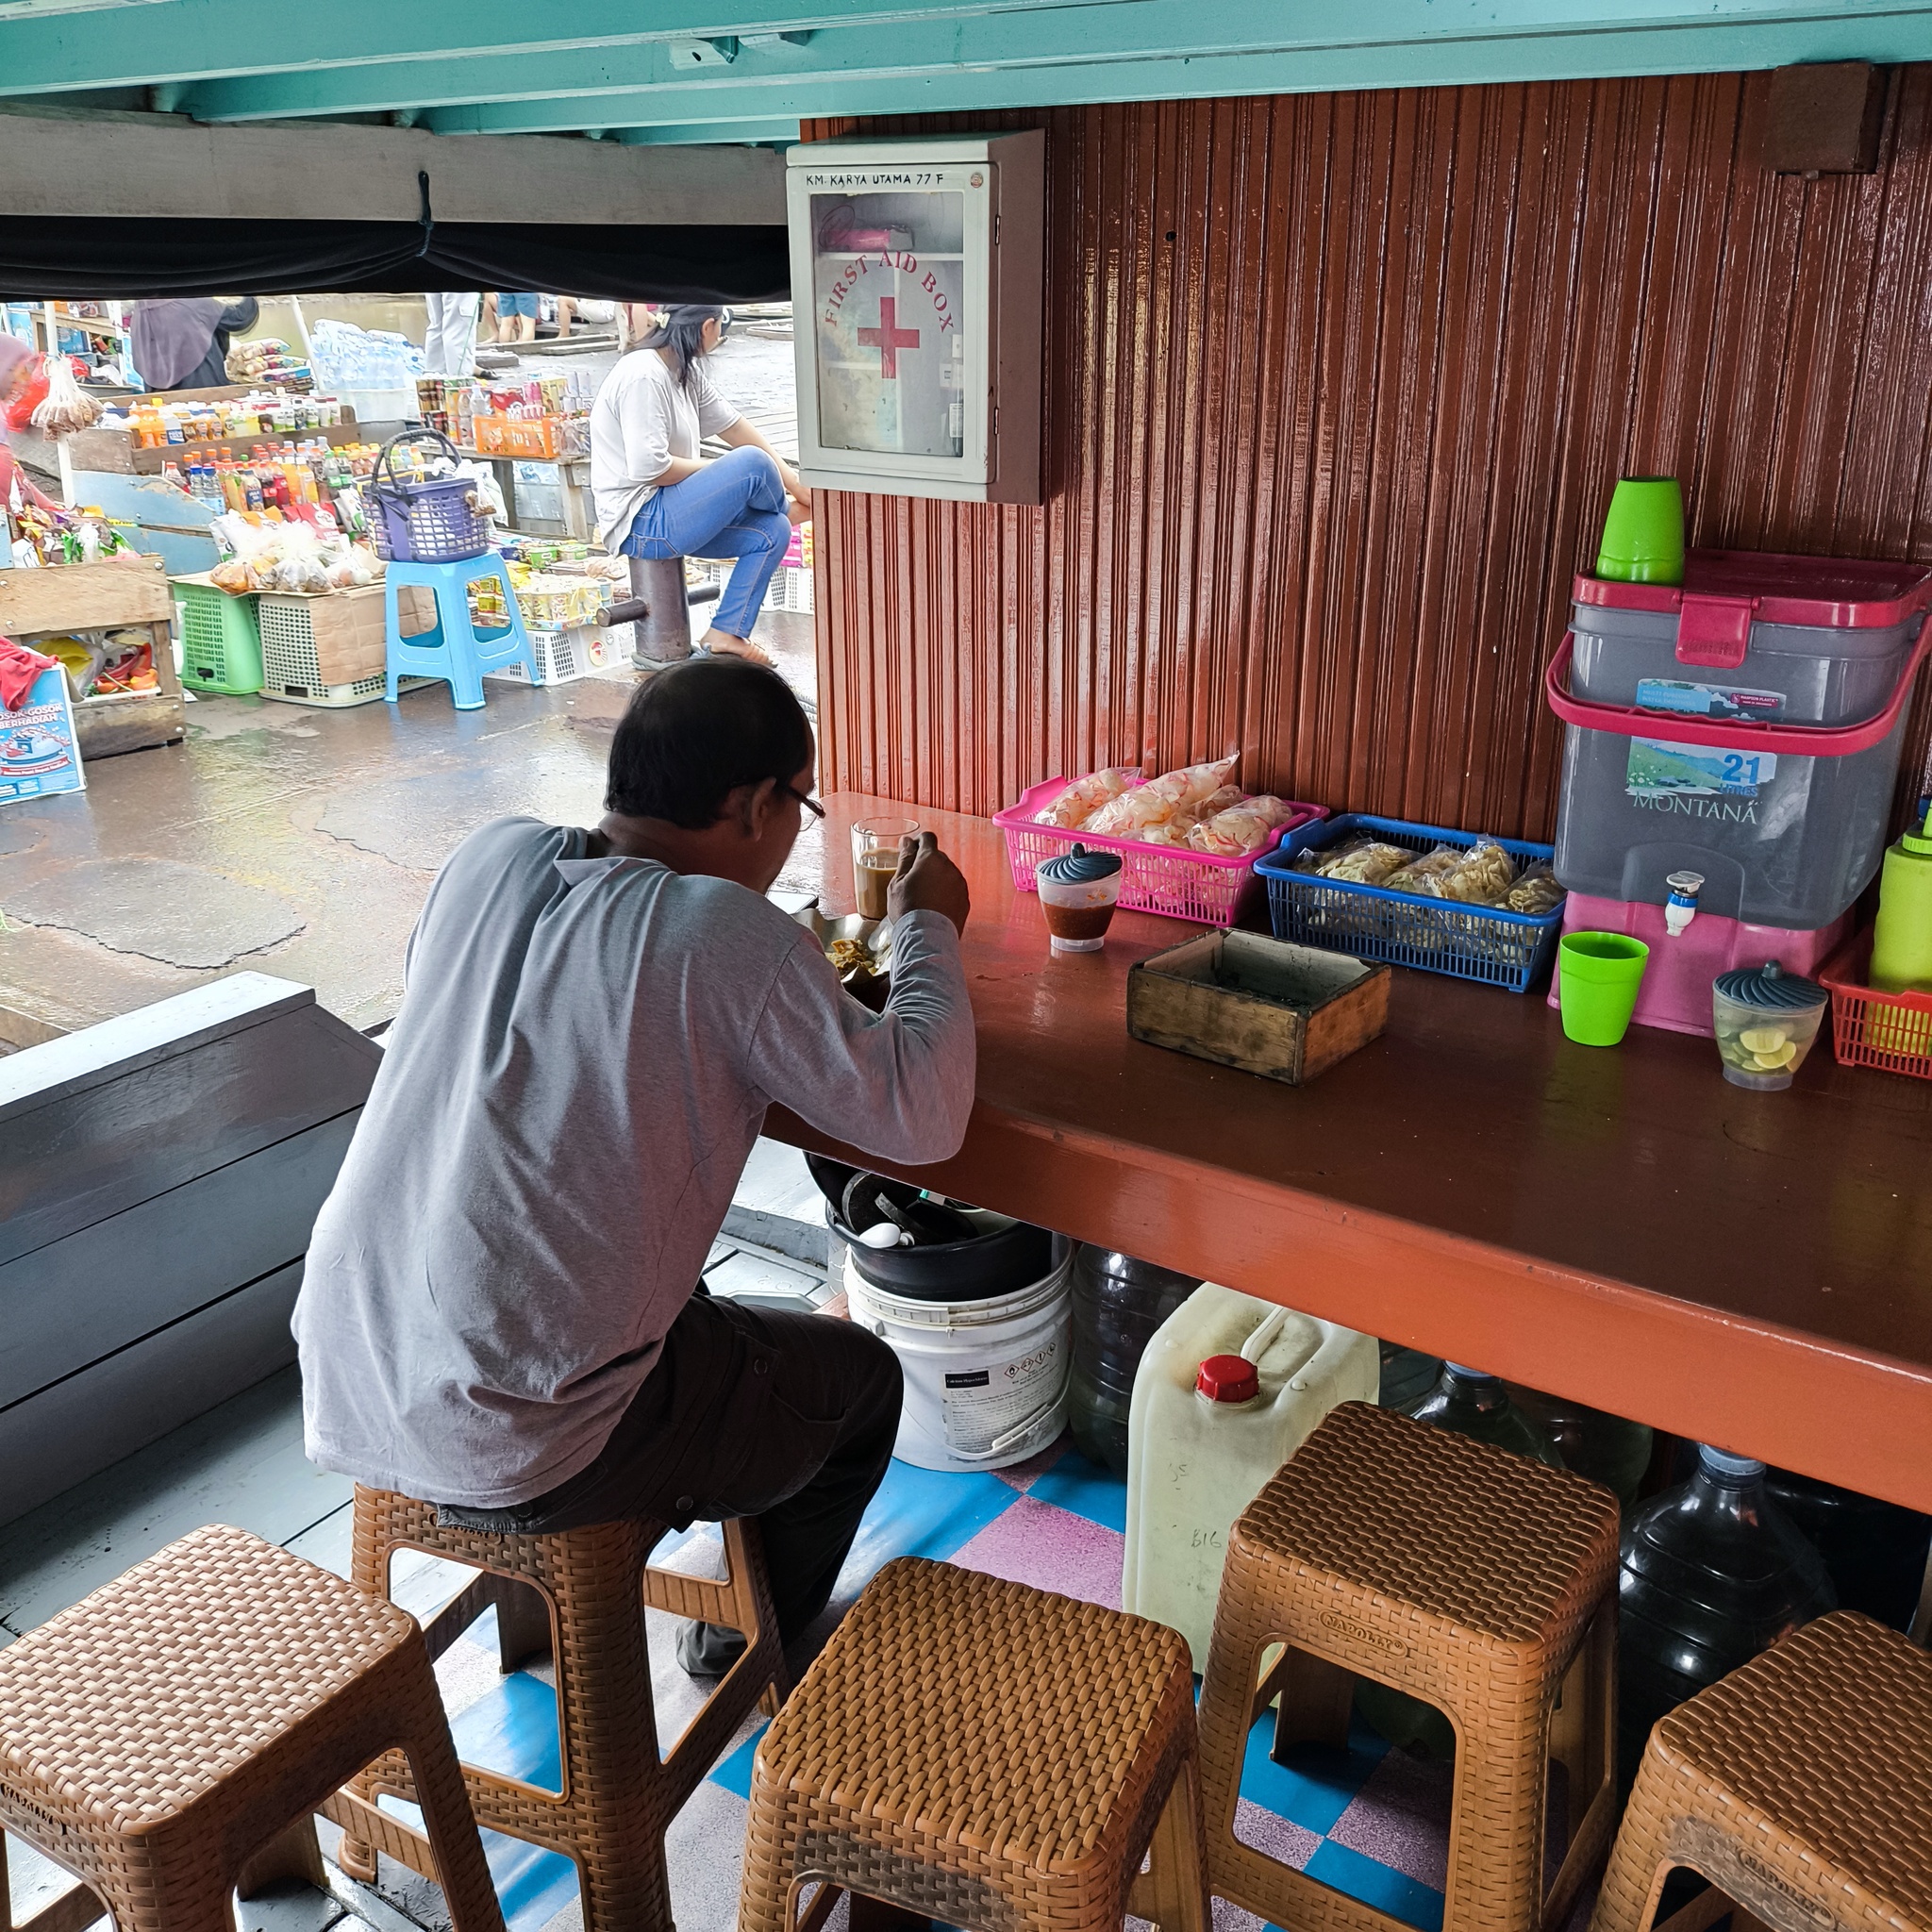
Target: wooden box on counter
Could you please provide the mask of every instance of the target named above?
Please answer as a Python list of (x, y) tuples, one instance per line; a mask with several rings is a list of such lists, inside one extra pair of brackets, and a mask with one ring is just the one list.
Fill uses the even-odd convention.
[(1127, 1030), (1141, 1041), (1294, 1085), (1309, 1081), (1385, 1030), (1391, 969), (1243, 931), (1208, 932), (1151, 957), (1129, 969), (1126, 1001)]
[(43, 636), (110, 629), (142, 629), (151, 634), (158, 688), (152, 691), (93, 697), (75, 704), (75, 741), (84, 761), (177, 741), (185, 735), (185, 711), (171, 642), (174, 608), (171, 587), (158, 558), (143, 557), (132, 561), (121, 558), (90, 563), (0, 570), (0, 634), (30, 646)]

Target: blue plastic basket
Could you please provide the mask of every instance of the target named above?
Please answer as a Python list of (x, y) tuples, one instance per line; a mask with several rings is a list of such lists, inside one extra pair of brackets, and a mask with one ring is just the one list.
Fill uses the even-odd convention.
[[(1559, 939), (1563, 903), (1545, 915), (1535, 915), (1480, 907), (1293, 871), (1287, 856), (1268, 855), (1256, 864), (1267, 886), (1273, 931), (1279, 939), (1480, 982), (1522, 993), (1549, 970)], [(1366, 831), (1424, 853), (1439, 843), (1473, 847), (1482, 835), (1359, 814), (1345, 814), (1314, 827), (1303, 849), (1320, 851)], [(1495, 841), (1522, 862), (1549, 861), (1554, 854), (1550, 845), (1503, 839)]]

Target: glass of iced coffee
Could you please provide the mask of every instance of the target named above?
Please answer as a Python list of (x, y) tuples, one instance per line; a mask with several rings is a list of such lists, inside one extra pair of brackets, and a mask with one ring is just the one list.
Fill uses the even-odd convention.
[(920, 825), (910, 819), (874, 819), (853, 824), (852, 839), (856, 910), (862, 918), (877, 920), (888, 916), (888, 888), (898, 868), (902, 840), (919, 835)]

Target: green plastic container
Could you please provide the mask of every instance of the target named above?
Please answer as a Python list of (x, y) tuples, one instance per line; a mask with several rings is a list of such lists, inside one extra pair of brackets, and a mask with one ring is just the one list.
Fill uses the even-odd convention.
[(1650, 954), (1646, 942), (1617, 933), (1579, 932), (1565, 935), (1559, 944), (1559, 1009), (1565, 1036), (1580, 1044), (1607, 1047), (1620, 1044), (1629, 1025)]
[(1683, 583), (1685, 560), (1684, 515), (1681, 491), (1676, 478), (1625, 478), (1617, 483), (1606, 520), (1595, 574), (1599, 577), (1620, 581), (1677, 585)]
[(177, 579), (173, 582), (173, 593), (179, 611), (183, 652), (181, 681), (185, 691), (242, 695), (260, 692), (264, 684), (258, 602), (255, 594), (232, 595), (210, 584)]
[(1875, 990), (1891, 992), (1932, 991), (1932, 813), (1924, 824), (1886, 850), (1868, 983)]

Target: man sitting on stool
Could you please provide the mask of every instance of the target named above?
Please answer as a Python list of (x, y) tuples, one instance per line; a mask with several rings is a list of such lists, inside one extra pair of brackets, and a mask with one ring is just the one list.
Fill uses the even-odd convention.
[[(791, 1641), (823, 1610), (895, 1441), (902, 1378), (891, 1350), (854, 1324), (709, 1299), (699, 1278), (769, 1105), (783, 1104), (827, 1135), (885, 1159), (920, 1164), (948, 1158), (961, 1144), (974, 1094), (974, 1036), (957, 936), (969, 912), (966, 882), (929, 835), (906, 842), (891, 891), (894, 968), (885, 1011), (874, 1016), (841, 989), (815, 937), (765, 898), (799, 835), (813, 781), (814, 738), (798, 700), (775, 672), (723, 658), (675, 666), (638, 689), (614, 736), (605, 816), (594, 831), (504, 818), (467, 838), (439, 873), (408, 945), (406, 996), (337, 1184), (318, 1217), (296, 1312), (309, 1457), (361, 1483), (438, 1503), (459, 1524), (511, 1533), (553, 1532), (617, 1519), (759, 1519), (781, 1638)], [(738, 1634), (688, 1624), (678, 1646), (687, 1670), (722, 1672), (743, 1647)]]

